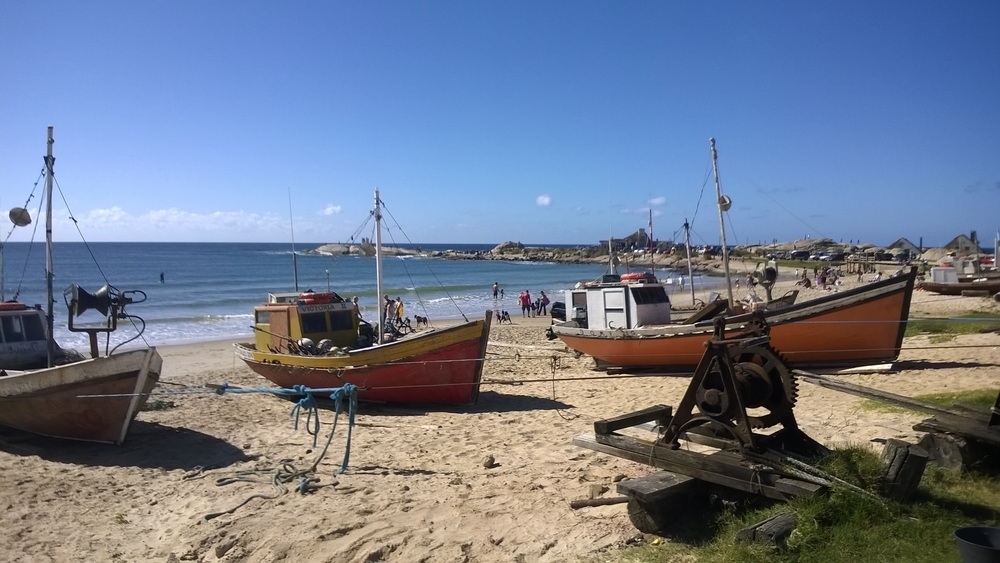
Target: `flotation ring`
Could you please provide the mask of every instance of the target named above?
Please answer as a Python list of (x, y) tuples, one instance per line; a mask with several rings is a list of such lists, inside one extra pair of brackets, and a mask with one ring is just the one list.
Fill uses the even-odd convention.
[(26, 310), (27, 306), (21, 303), (10, 301), (12, 302), (6, 302), (0, 303), (0, 311), (9, 311)]
[(307, 292), (299, 294), (299, 301), (300, 301), (306, 304), (328, 304), (333, 302), (334, 300), (335, 293), (331, 292)]

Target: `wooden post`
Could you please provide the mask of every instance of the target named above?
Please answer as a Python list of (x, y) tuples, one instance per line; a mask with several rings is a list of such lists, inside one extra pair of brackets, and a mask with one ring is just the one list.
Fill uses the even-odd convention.
[(886, 441), (882, 456), (884, 471), (882, 485), (883, 493), (888, 497), (896, 500), (903, 501), (910, 499), (916, 491), (927, 463), (928, 457), (927, 451), (920, 447), (900, 440), (890, 439)]
[(763, 543), (774, 546), (783, 546), (797, 524), (797, 517), (792, 513), (778, 513), (749, 527), (739, 530), (735, 536), (735, 543), (750, 543), (754, 542)]

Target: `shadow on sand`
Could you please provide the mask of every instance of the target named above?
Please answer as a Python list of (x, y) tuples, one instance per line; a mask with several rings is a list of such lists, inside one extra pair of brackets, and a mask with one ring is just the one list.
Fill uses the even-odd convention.
[(189, 429), (165, 426), (136, 420), (132, 424), (125, 442), (121, 446), (58, 439), (26, 434), (19, 436), (16, 442), (0, 445), (0, 450), (16, 454), (32, 454), (46, 460), (103, 467), (127, 467), (192, 470), (210, 467), (224, 467), (253, 459), (237, 447), (219, 438)]
[[(444, 412), (460, 414), (471, 414), (495, 412), (522, 412), (571, 409), (572, 405), (556, 400), (546, 398), (520, 395), (509, 395), (492, 391), (482, 391), (478, 403), (474, 405), (428, 404), (404, 404), (360, 403), (358, 407), (359, 414), (369, 415), (412, 416), (423, 415), (430, 412)], [(317, 399), (318, 406), (325, 410), (334, 410), (334, 405), (332, 401)]]

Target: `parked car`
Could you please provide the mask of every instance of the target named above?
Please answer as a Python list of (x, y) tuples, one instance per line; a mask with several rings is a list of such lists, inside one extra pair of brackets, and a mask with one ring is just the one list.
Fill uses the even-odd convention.
[(793, 260), (807, 260), (810, 255), (809, 251), (805, 250), (794, 250), (789, 253), (789, 258)]
[(826, 261), (833, 261), (842, 262), (845, 258), (845, 254), (841, 252), (832, 252), (827, 254), (820, 258), (821, 260)]
[(565, 302), (557, 301), (553, 302), (550, 311), (551, 318), (565, 321), (566, 319)]

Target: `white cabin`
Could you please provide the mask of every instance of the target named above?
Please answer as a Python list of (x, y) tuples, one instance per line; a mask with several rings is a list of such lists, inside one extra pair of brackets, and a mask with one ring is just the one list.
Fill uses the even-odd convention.
[(671, 304), (664, 285), (660, 283), (636, 283), (621, 282), (617, 283), (602, 283), (566, 290), (565, 297), (567, 321), (576, 321), (581, 328), (600, 329), (629, 329), (653, 325), (668, 324), (671, 320)]

